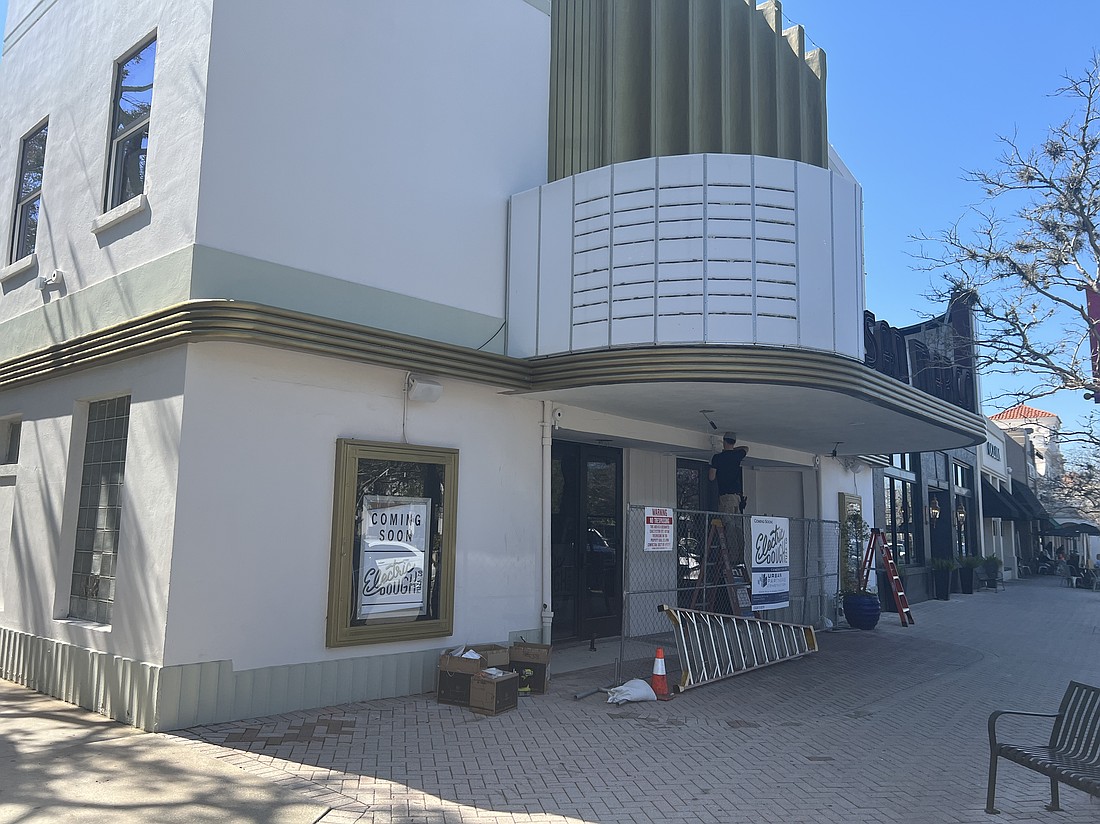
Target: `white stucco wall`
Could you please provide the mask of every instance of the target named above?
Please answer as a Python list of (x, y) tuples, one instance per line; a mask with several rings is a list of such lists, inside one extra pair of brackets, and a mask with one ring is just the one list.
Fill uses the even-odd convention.
[(252, 347), (213, 343), (190, 346), (178, 516), (172, 572), (166, 664), (232, 659), (235, 670), (441, 647), (447, 644), (507, 640), (509, 632), (538, 628), (541, 599), (541, 403), (497, 395), (494, 389), (445, 380), (443, 395), (435, 404), (409, 403), (406, 428), (408, 443), (459, 448), (455, 636), (329, 650), (325, 638), (336, 440), (340, 437), (402, 443), (402, 372)]
[[(10, 546), (0, 541), (3, 596), (0, 626), (144, 662), (160, 663), (162, 657), (174, 518), (174, 505), (185, 358), (184, 350), (180, 348), (0, 394), (0, 417), (18, 413), (23, 420), (12, 507)], [(128, 394), (132, 395), (117, 563), (115, 603), (110, 627), (67, 621), (86, 426), (86, 402)]]
[[(59, 0), (37, 4), (23, 2), (11, 7), (8, 18), (15, 23), (31, 12), (27, 25), (9, 35), (0, 74), (0, 199), (9, 204), (16, 186), (21, 138), (49, 117), (49, 130), (43, 175), (42, 210), (37, 238), (38, 267), (7, 281), (0, 299), (0, 322), (156, 258), (194, 242), (206, 83), (206, 66), (212, 0)], [(97, 235), (91, 231), (93, 220), (103, 213), (115, 62), (155, 32), (157, 45), (145, 191), (150, 208)], [(66, 292), (40, 292), (33, 286), (36, 274), (63, 270)], [(10, 263), (12, 224), (10, 211), (2, 212), (0, 267)]]
[(267, 0), (263, 3), (219, 3), (215, 5), (198, 238), (200, 244), (503, 318), (508, 196), (545, 181), (549, 68), (549, 16), (521, 0), (386, 2), (328, 2), (308, 9), (296, 0)]

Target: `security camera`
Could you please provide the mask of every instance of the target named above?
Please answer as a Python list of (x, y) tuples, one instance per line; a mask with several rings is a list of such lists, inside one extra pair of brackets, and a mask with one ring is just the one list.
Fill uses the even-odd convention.
[(563, 416), (563, 410), (560, 408), (555, 408), (553, 411), (553, 416), (556, 421), (560, 421)]

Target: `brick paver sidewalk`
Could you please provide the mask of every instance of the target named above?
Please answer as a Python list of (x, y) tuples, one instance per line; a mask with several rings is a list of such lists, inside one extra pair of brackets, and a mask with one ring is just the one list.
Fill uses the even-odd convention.
[[(917, 626), (903, 629), (895, 615), (885, 614), (875, 632), (839, 631), (819, 634), (821, 653), (692, 690), (670, 702), (610, 706), (601, 695), (574, 701), (573, 694), (608, 682), (610, 669), (557, 674), (550, 695), (521, 698), (519, 709), (491, 718), (436, 703), (431, 695), (368, 702), (194, 729), (184, 734), (201, 750), (287, 785), (332, 808), (321, 822), (660, 822), (814, 822), (934, 824), (945, 822), (1100, 822), (1100, 801), (1063, 787), (1062, 813), (1046, 812), (1048, 784), (1042, 776), (1002, 762), (998, 791), (999, 818), (984, 815), (988, 713), (997, 708), (1054, 710), (1070, 678), (1100, 685), (1100, 593), (1059, 588), (1057, 579), (1037, 578), (1009, 583), (1008, 589), (914, 605)], [(1032, 733), (1028, 739), (1045, 738), (1047, 728)]]

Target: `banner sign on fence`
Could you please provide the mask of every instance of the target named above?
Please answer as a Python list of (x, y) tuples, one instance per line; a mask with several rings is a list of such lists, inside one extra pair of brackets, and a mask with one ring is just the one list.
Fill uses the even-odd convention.
[(785, 608), (789, 606), (790, 580), (790, 536), (789, 519), (778, 517), (751, 516), (751, 559), (752, 607), (754, 611)]
[(670, 508), (654, 507), (644, 507), (644, 514), (645, 528), (644, 551), (671, 551), (673, 547), (673, 538), (674, 510)]

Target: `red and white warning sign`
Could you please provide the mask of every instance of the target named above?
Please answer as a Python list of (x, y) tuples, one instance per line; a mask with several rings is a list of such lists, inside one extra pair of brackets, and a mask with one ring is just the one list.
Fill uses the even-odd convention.
[(645, 527), (645, 551), (671, 551), (673, 547), (673, 531), (674, 517), (672, 508), (652, 507), (644, 507)]

